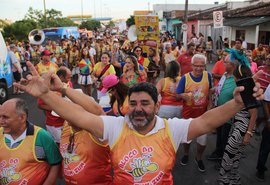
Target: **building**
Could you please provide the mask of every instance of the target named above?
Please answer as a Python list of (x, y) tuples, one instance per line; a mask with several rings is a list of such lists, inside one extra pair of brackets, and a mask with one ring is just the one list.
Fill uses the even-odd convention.
[[(161, 32), (169, 31), (170, 32), (175, 35), (176, 39), (179, 40), (181, 39), (181, 32), (182, 18), (184, 14), (185, 10), (185, 4), (154, 4), (153, 7), (153, 14), (158, 15), (160, 20), (159, 25)], [(192, 13), (203, 10), (218, 6), (218, 4), (190, 4), (189, 3), (188, 8), (189, 13)]]
[[(235, 39), (239, 38), (244, 39), (248, 44), (248, 49), (253, 49), (257, 46), (258, 42), (269, 45), (270, 33), (270, 4), (269, 0), (267, 2), (261, 1), (230, 2), (228, 2), (217, 7), (208, 9), (188, 15), (188, 39), (192, 33), (196, 33), (197, 35), (200, 31), (206, 37), (210, 35), (214, 42), (214, 49), (216, 48), (215, 43), (219, 36), (223, 38), (228, 37), (232, 45), (234, 45)], [(223, 28), (214, 28), (213, 23), (213, 11), (223, 11)]]

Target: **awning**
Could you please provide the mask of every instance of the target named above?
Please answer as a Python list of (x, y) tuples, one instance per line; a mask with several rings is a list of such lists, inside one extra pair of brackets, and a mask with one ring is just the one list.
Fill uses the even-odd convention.
[(224, 26), (229, 26), (240, 27), (244, 27), (258, 25), (266, 22), (270, 22), (270, 17), (240, 17), (238, 18), (225, 18), (224, 22)]
[(171, 20), (172, 25), (177, 24), (181, 24), (182, 22), (182, 21), (178, 19), (175, 19)]

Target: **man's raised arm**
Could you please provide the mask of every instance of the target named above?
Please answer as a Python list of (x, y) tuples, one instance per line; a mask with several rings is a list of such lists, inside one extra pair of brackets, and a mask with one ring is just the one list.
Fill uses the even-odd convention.
[[(225, 123), (230, 119), (238, 112), (244, 108), (244, 105), (242, 99), (240, 95), (240, 92), (244, 90), (244, 87), (236, 87), (234, 91), (234, 98), (223, 105), (213, 109), (209, 110), (199, 117), (192, 120), (191, 123), (189, 127), (188, 136), (188, 140), (190, 140), (199, 136), (203, 134), (209, 133), (209, 132)], [(258, 100), (262, 100), (263, 98), (263, 91), (258, 83), (255, 84), (257, 85), (253, 88), (254, 92), (253, 96)]]
[(87, 110), (82, 110), (80, 106), (73, 103), (65, 100), (54, 93), (49, 89), (51, 83), (53, 84), (54, 78), (52, 78), (53, 74), (51, 71), (41, 77), (39, 75), (33, 65), (29, 62), (27, 62), (28, 67), (32, 75), (28, 75), (27, 78), (22, 80), (21, 83), (14, 83), (15, 86), (33, 96), (41, 98), (44, 102), (48, 105), (61, 117), (71, 123), (80, 128), (87, 130), (98, 138), (103, 138), (103, 127), (104, 127), (102, 119), (100, 117), (86, 111)]

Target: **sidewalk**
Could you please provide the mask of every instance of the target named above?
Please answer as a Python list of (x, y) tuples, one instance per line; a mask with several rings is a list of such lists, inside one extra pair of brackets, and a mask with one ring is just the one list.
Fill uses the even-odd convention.
[[(194, 157), (196, 153), (196, 145), (194, 141), (191, 147), (190, 154), (190, 158), (189, 162), (187, 166), (180, 166), (180, 160), (183, 155), (183, 148), (184, 147), (180, 146), (177, 156), (177, 160), (173, 172), (174, 184), (177, 185), (217, 185), (216, 180), (218, 176), (218, 172), (215, 168), (215, 162), (207, 160), (207, 156), (211, 154), (215, 148), (216, 134), (209, 134), (208, 137), (207, 147), (203, 158), (204, 163), (206, 167), (206, 172), (202, 173), (198, 171), (197, 166), (194, 160)], [(240, 164), (240, 172), (242, 185), (270, 185), (270, 171), (265, 171), (265, 182), (261, 182), (257, 181), (255, 176), (256, 170), (256, 166), (261, 139), (261, 136), (257, 136), (254, 134), (250, 145), (246, 146), (245, 155), (246, 157), (241, 159)], [(268, 157), (267, 167), (270, 168), (270, 160)]]

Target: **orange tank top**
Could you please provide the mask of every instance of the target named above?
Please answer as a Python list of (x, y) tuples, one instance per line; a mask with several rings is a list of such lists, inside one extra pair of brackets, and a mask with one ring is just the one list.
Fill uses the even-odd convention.
[(50, 168), (49, 164), (44, 161), (40, 161), (36, 158), (35, 151), (35, 143), (37, 134), (40, 129), (34, 125), (34, 135), (27, 135), (25, 139), (15, 148), (10, 148), (6, 145), (5, 140), (2, 129), (0, 129), (0, 184), (17, 185), (39, 185), (43, 184), (48, 174)]
[[(112, 183), (111, 169), (110, 156), (110, 151), (109, 147), (104, 145), (98, 144), (90, 133), (86, 131), (82, 130), (75, 133), (72, 131), (71, 127), (66, 123), (62, 132), (61, 140), (60, 145), (60, 151), (63, 158), (62, 167), (63, 175), (65, 179), (66, 185), (82, 184), (83, 185), (111, 185)], [(69, 137), (74, 133), (74, 145), (73, 150), (70, 154), (67, 150), (69, 143)]]
[(161, 105), (169, 105), (178, 106), (183, 104), (182, 100), (177, 100), (176, 97), (176, 89), (180, 80), (181, 77), (180, 76), (176, 78), (176, 82), (172, 82), (174, 81), (172, 79), (168, 77), (164, 79), (164, 84), (163, 88), (161, 92), (162, 99), (161, 100)]
[(186, 79), (185, 88), (185, 93), (192, 93), (192, 96), (194, 97), (191, 101), (185, 102), (187, 101), (184, 101), (183, 108), (183, 118), (187, 119), (190, 118), (195, 118), (201, 115), (205, 112), (206, 112), (208, 104), (209, 87), (208, 72), (204, 70), (202, 80), (199, 82), (195, 82), (190, 75), (190, 73), (188, 73), (185, 75)]
[(114, 171), (114, 185), (131, 184), (148, 184), (171, 185), (173, 184), (173, 180), (171, 172), (175, 162), (176, 153), (168, 127), (167, 119), (165, 122), (165, 128), (160, 130), (155, 134), (147, 136), (142, 135), (133, 130), (129, 128), (127, 124), (125, 123), (122, 131), (117, 141), (112, 147), (112, 159)]

